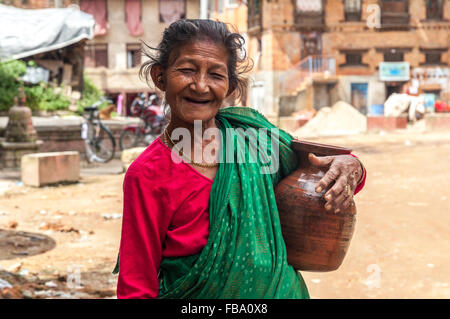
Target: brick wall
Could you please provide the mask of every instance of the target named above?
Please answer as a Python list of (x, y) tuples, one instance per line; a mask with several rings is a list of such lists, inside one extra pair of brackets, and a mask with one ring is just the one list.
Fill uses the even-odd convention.
[[(337, 58), (337, 65), (345, 63), (345, 56), (339, 49), (365, 49), (369, 50), (363, 55), (362, 63), (368, 64), (367, 68), (338, 68), (338, 74), (351, 74), (358, 75), (373, 74), (377, 69), (379, 63), (383, 61), (383, 53), (374, 50), (374, 48), (411, 48), (410, 52), (404, 52), (404, 60), (410, 63), (412, 68), (419, 67), (425, 60), (425, 54), (418, 48), (448, 48), (442, 55), (442, 62), (449, 64), (450, 23), (443, 21), (426, 21), (426, 9), (424, 0), (409, 0), (409, 9), (411, 30), (401, 30), (383, 31), (367, 28), (366, 21), (370, 13), (366, 11), (369, 5), (378, 3), (378, 0), (362, 0), (362, 22), (345, 22), (343, 0), (327, 0), (325, 9), (328, 32), (323, 42), (324, 52), (329, 52)], [(450, 1), (445, 1), (443, 13), (444, 19), (450, 20)]]

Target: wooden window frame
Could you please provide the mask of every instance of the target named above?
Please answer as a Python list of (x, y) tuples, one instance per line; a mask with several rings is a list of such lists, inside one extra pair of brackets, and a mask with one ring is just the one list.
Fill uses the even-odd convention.
[[(420, 63), (420, 66), (445, 66), (448, 64), (444, 62), (442, 60), (442, 54), (446, 52), (448, 50), (446, 49), (432, 49), (420, 48), (420, 52), (424, 54), (425, 58), (425, 62)], [(439, 62), (436, 62), (428, 61), (428, 57), (431, 55), (439, 55), (440, 59), (439, 58)]]
[[(259, 0), (248, 0), (247, 4), (248, 6), (248, 13), (247, 18), (248, 28), (248, 32), (250, 35), (255, 34), (261, 31), (262, 27), (262, 9), (263, 1)], [(255, 10), (255, 2), (258, 1), (258, 11)]]
[(346, 0), (343, 0), (344, 4), (344, 10), (345, 20), (346, 22), (355, 21), (361, 21), (362, 17), (361, 11), (362, 12), (361, 8), (362, 6), (362, 0), (358, 0), (359, 2), (359, 10), (355, 11), (348, 11), (347, 8), (346, 4)]
[[(142, 61), (142, 47), (141, 43), (127, 43), (126, 46), (126, 63), (127, 69), (139, 67), (141, 65)], [(140, 61), (135, 65), (130, 66), (128, 62), (128, 55), (130, 51), (136, 52), (133, 54), (138, 54), (139, 56), (138, 60)], [(131, 64), (134, 64), (134, 60), (133, 63)]]
[[(92, 66), (86, 66), (95, 68), (102, 67), (108, 68), (109, 66), (108, 51), (108, 44), (106, 43), (87, 43), (85, 47), (85, 57), (86, 55), (86, 51), (91, 52), (93, 52), (93, 57), (94, 65)], [(98, 63), (99, 61), (96, 56), (96, 52), (100, 52), (98, 51), (105, 51), (105, 59), (104, 64), (100, 63)]]
[(444, 1), (446, 0), (436, 0), (441, 2), (438, 3), (439, 9), (439, 16), (430, 16), (431, 13), (430, 12), (428, 6), (428, 2), (432, 0), (425, 0), (426, 12), (426, 20), (424, 21), (439, 21), (443, 20), (443, 15)]
[[(410, 27), (409, 0), (379, 0), (378, 2), (380, 6), (381, 10), (381, 29), (409, 29)], [(387, 10), (385, 2), (403, 2), (405, 6), (403, 11), (398, 11)]]
[[(404, 52), (400, 51), (393, 52), (387, 51), (386, 50), (383, 54), (383, 61), (386, 62), (404, 62)], [(401, 55), (401, 59), (395, 59), (397, 58), (392, 59), (390, 58), (386, 58), (390, 55), (392, 55), (394, 58), (396, 54), (397, 55)]]
[[(340, 53), (345, 55), (345, 63), (339, 65), (339, 67), (368, 67), (369, 65), (365, 63), (361, 62), (363, 61), (364, 54), (368, 53), (368, 49), (363, 49), (359, 50), (341, 50), (339, 51)], [(353, 55), (354, 56), (359, 56), (359, 62), (357, 63), (350, 62), (350, 61), (349, 57)]]
[(301, 30), (320, 30), (322, 31), (326, 29), (325, 22), (325, 10), (326, 2), (325, 0), (321, 0), (321, 12), (310, 11), (312, 12), (304, 12), (297, 10), (296, 0), (291, 0), (294, 7), (293, 13), (294, 15), (294, 22), (296, 29)]

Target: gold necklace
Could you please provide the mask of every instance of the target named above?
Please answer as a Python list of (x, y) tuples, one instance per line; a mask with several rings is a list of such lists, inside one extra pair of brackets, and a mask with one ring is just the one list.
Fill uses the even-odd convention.
[(199, 163), (192, 160), (186, 157), (183, 153), (183, 151), (178, 149), (173, 141), (169, 135), (169, 134), (167, 131), (167, 129), (165, 129), (163, 134), (167, 143), (167, 138), (170, 142), (170, 143), (175, 150), (184, 160), (193, 165), (194, 165), (205, 168), (213, 168), (218, 166), (219, 165), (218, 163), (210, 164)]

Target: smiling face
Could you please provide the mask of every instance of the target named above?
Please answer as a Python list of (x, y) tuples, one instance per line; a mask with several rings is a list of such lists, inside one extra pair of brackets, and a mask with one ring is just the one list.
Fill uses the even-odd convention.
[[(159, 66), (155, 66), (152, 70), (152, 77), (157, 86), (165, 92), (166, 101), (170, 105), (171, 111), (171, 121), (181, 122), (193, 124), (194, 120), (211, 121), (217, 113), (224, 99), (229, 94), (229, 83), (227, 61), (228, 57), (228, 53), (225, 47), (217, 45), (211, 41), (205, 40), (197, 40), (184, 45), (173, 52), (170, 54), (169, 65), (166, 71)], [(162, 75), (162, 82), (158, 81), (158, 75)]]

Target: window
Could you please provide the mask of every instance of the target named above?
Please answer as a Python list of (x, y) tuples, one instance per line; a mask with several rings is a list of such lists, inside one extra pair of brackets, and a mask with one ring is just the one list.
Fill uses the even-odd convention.
[(407, 0), (382, 0), (382, 6), (383, 12), (400, 13), (407, 12)]
[(302, 30), (312, 30), (323, 29), (325, 28), (324, 19), (324, 0), (296, 0), (295, 3), (294, 19), (295, 23), (297, 29)]
[(87, 44), (85, 47), (85, 67), (108, 67), (108, 55), (107, 44)]
[(249, 0), (248, 3), (248, 12), (250, 16), (254, 16), (260, 14), (260, 1), (258, 0)]
[(314, 12), (321, 13), (322, 11), (322, 0), (296, 0), (296, 7), (297, 11), (302, 12)]
[(346, 53), (345, 56), (346, 60), (346, 64), (349, 65), (361, 65), (362, 63), (362, 54), (360, 53)]
[(139, 67), (141, 63), (141, 57), (142, 55), (141, 50), (141, 46), (138, 42), (133, 44), (127, 44), (127, 68), (130, 68)]
[(410, 29), (409, 23), (410, 18), (408, 8), (408, 0), (381, 0), (381, 27), (384, 29)]
[(427, 48), (420, 48), (421, 54), (422, 52), (425, 56), (425, 62), (419, 64), (422, 65), (447, 65), (446, 63), (442, 62), (442, 53), (443, 53), (447, 52), (447, 48), (435, 48), (431, 49)]
[(396, 50), (394, 49), (391, 50), (384, 53), (384, 61), (387, 62), (400, 62), (404, 61), (404, 53)]
[(422, 65), (448, 65), (440, 59), (442, 59), (442, 54), (446, 52), (447, 52), (447, 48), (419, 48), (421, 53), (425, 55), (425, 61), (419, 64)]
[(434, 52), (430, 53), (426, 53), (425, 55), (426, 59), (426, 63), (429, 64), (440, 64), (441, 62), (441, 53), (437, 53)]
[(360, 21), (361, 19), (361, 0), (345, 0), (344, 7), (345, 5), (345, 20), (348, 21)]
[(259, 0), (255, 0), (254, 3), (254, 14), (260, 14), (260, 2)]
[(256, 30), (260, 30), (261, 26), (261, 13), (260, 15), (261, 9), (261, 1), (257, 0), (248, 0), (248, 28), (251, 29)]
[(352, 66), (363, 66), (365, 67), (369, 65), (362, 63), (364, 53), (365, 53), (369, 50), (363, 49), (359, 49), (361, 50), (341, 50), (340, 53), (345, 54), (345, 63), (340, 65), (341, 67)]
[(426, 13), (427, 19), (432, 20), (440, 20), (442, 19), (443, 5), (443, 0), (427, 0), (426, 3)]
[(159, 18), (161, 23), (170, 24), (178, 20), (186, 18), (186, 0), (159, 0)]

